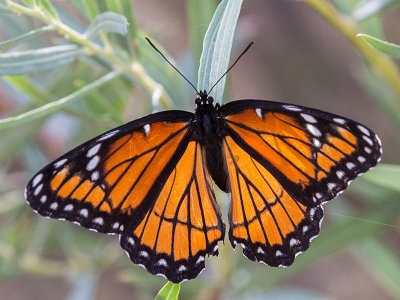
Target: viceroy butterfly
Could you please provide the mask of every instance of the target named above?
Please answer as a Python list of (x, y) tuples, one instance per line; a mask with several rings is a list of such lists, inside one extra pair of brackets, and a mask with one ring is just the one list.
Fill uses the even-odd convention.
[(221, 106), (205, 91), (199, 91), (195, 103), (195, 113), (175, 110), (155, 113), (133, 121), (111, 130), (83, 144), (63, 155), (39, 171), (29, 182), (25, 191), (25, 198), (33, 210), (46, 217), (68, 220), (95, 231), (120, 235), (120, 244), (133, 262), (146, 268), (150, 273), (164, 276), (175, 283), (194, 278), (205, 268), (205, 255), (218, 255), (218, 242), (224, 240), (225, 228), (215, 197), (212, 181), (223, 191), (232, 195), (229, 213), (229, 239), (233, 247), (240, 243), (246, 258), (273, 266), (290, 266), (296, 256), (307, 249), (312, 239), (319, 234), (323, 213), (323, 204), (337, 196), (358, 176), (372, 168), (381, 160), (382, 148), (379, 138), (368, 128), (354, 121), (335, 114), (297, 105), (261, 100), (245, 100), (233, 101)]

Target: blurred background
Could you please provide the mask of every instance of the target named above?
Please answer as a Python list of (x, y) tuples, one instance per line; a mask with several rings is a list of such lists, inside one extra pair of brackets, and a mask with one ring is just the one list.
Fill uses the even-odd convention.
[[(91, 232), (70, 223), (46, 219), (34, 214), (23, 198), (23, 190), (28, 180), (43, 166), (68, 150), (104, 131), (158, 109), (172, 108), (194, 110), (194, 91), (143, 42), (143, 35), (151, 36), (176, 63), (183, 73), (196, 82), (198, 62), (202, 42), (198, 37), (204, 34), (218, 1), (204, 1), (205, 11), (196, 11), (195, 1), (174, 0), (120, 1), (131, 11), (121, 11), (130, 21), (128, 38), (112, 34), (109, 39), (114, 51), (129, 54), (141, 63), (151, 78), (165, 87), (170, 99), (152, 107), (152, 94), (139, 80), (119, 76), (53, 113), (0, 131), (0, 299), (152, 299), (166, 280), (151, 275), (141, 268), (132, 264), (119, 246), (118, 238)], [(395, 89), (387, 84), (346, 38), (304, 1), (282, 0), (254, 0), (244, 1), (237, 26), (232, 57), (236, 57), (251, 40), (256, 43), (229, 74), (225, 99), (267, 99), (309, 106), (342, 115), (362, 123), (373, 129), (382, 139), (384, 151), (383, 164), (399, 164), (400, 137), (398, 133), (400, 120), (390, 105), (400, 101)], [(313, 241), (309, 250), (299, 256), (290, 268), (276, 269), (244, 259), (239, 246), (234, 252), (226, 238), (219, 258), (207, 258), (205, 270), (198, 279), (181, 284), (181, 299), (361, 299), (400, 299), (400, 229), (400, 192), (375, 183), (363, 175), (343, 194), (325, 206), (326, 214), (320, 236)], [(0, 78), (0, 118), (17, 115), (68, 95), (107, 73), (111, 69), (100, 57), (83, 57), (46, 71)], [(342, 19), (353, 23), (357, 31), (400, 44), (400, 8), (399, 1), (338, 1), (327, 1)], [(64, 22), (77, 30), (87, 27), (96, 14), (107, 10), (108, 1), (90, 1), (51, 1)], [(13, 38), (43, 25), (42, 21), (22, 15), (12, 14), (2, 10), (0, 16), (0, 42)], [(3, 51), (9, 52), (40, 48), (73, 42), (50, 30)], [(360, 7), (366, 2), (387, 3), (367, 17), (360, 17)], [(226, 214), (229, 201), (222, 193), (216, 193)]]

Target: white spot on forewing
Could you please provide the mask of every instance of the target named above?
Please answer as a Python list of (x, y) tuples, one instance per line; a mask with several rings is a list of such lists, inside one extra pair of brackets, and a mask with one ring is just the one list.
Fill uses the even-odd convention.
[(89, 162), (86, 167), (87, 172), (88, 171), (92, 171), (98, 164), (100, 160), (100, 157), (98, 156), (94, 156)]
[(302, 109), (298, 107), (290, 105), (283, 105), (283, 109), (284, 108), (291, 111), (302, 111)]
[(88, 218), (88, 209), (84, 208), (85, 209), (81, 209), (79, 212), (79, 214), (86, 218), (87, 216)]
[(67, 160), (65, 157), (64, 159), (57, 161), (59, 162), (54, 163), (54, 167), (57, 168), (58, 168), (64, 165), (67, 161)]
[(322, 197), (322, 194), (318, 192), (314, 194), (316, 195), (315, 196), (319, 199), (323, 198)]
[(316, 211), (315, 208), (311, 208), (310, 210), (310, 214), (311, 218), (313, 218), (315, 214)]
[(257, 115), (260, 119), (263, 119), (263, 114), (261, 108), (256, 108), (255, 111)]
[(64, 209), (66, 211), (72, 211), (74, 207), (72, 204), (69, 204), (65, 206)]
[(120, 229), (119, 227), (120, 231), (122, 231), (124, 230), (124, 225), (120, 225)]
[(339, 124), (344, 124), (347, 122), (343, 119), (339, 118), (333, 118), (333, 121)]
[(346, 167), (350, 170), (354, 168), (355, 166), (355, 164), (351, 162), (347, 162), (346, 165)]
[(335, 172), (337, 173), (336, 174), (339, 179), (342, 179), (345, 174), (346, 173), (340, 170), (339, 170)]
[(373, 151), (368, 147), (364, 147), (364, 151), (369, 154)]
[(43, 176), (43, 174), (41, 173), (37, 175), (36, 175), (32, 181), (32, 187), (34, 187), (42, 180)]
[(215, 245), (214, 250), (213, 248), (213, 252), (216, 252), (218, 249), (218, 245)]
[(47, 199), (47, 196), (46, 195), (42, 195), (40, 199), (41, 204), (42, 203), (45, 203)]
[(375, 138), (380, 146), (382, 147), (382, 143), (380, 139), (376, 134), (375, 137)]
[(373, 146), (373, 141), (368, 137), (364, 135), (362, 137), (366, 142), (372, 146)]
[(315, 136), (319, 137), (323, 135), (322, 134), (320, 130), (315, 126), (311, 124), (307, 124), (306, 126), (310, 133), (314, 135)]
[(113, 136), (117, 133), (119, 132), (119, 130), (116, 130), (109, 132), (100, 137), (97, 141), (102, 141), (107, 139)]
[(97, 144), (88, 150), (87, 154), (85, 155), (89, 158), (97, 154), (101, 146), (101, 143), (99, 143)]
[(360, 163), (363, 163), (367, 160), (362, 156), (360, 156), (357, 158)]
[(303, 234), (307, 232), (309, 229), (309, 228), (306, 224), (305, 227), (304, 225), (302, 229), (303, 233)]
[(115, 222), (112, 227), (113, 229), (117, 229), (119, 226), (120, 225), (119, 222)]
[(95, 181), (99, 179), (99, 173), (100, 172), (96, 171), (92, 173), (91, 176), (91, 181)]
[(53, 202), (50, 206), (51, 211), (52, 210), (56, 210), (58, 207), (58, 203), (57, 202)]
[(304, 120), (310, 123), (317, 123), (317, 121), (313, 116), (306, 114), (302, 113), (300, 114)]
[(314, 138), (313, 141), (314, 146), (320, 148), (321, 146), (321, 142), (316, 138)]
[(41, 191), (43, 187), (43, 184), (41, 184), (37, 186), (34, 192), (34, 196), (38, 196)]
[(149, 124), (147, 124), (143, 126), (144, 131), (147, 136), (149, 132), (150, 132), (151, 126), (150, 124)]
[(357, 124), (357, 127), (360, 131), (366, 135), (370, 136), (370, 131), (368, 129), (363, 126), (359, 124), (358, 126)]
[(134, 239), (131, 237), (128, 238), (128, 243), (132, 246), (135, 244)]
[(279, 250), (277, 250), (275, 254), (276, 254), (277, 257), (280, 257), (285, 255)]

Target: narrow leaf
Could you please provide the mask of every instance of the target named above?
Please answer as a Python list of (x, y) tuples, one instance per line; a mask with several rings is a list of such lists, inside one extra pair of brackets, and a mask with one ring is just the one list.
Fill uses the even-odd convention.
[(368, 181), (386, 188), (396, 191), (400, 192), (400, 165), (380, 164), (380, 165), (363, 175), (363, 179), (368, 180)]
[(96, 38), (100, 33), (101, 31), (112, 32), (124, 35), (127, 33), (127, 27), (128, 25), (126, 17), (112, 12), (106, 12), (99, 15), (93, 20), (88, 28), (84, 34), (90, 39)]
[[(242, 3), (242, 0), (223, 0), (218, 7), (206, 33), (203, 45), (203, 50), (200, 61), (199, 74), (199, 81), (198, 86), (200, 90), (209, 90), (227, 69), (229, 65), (229, 61), (231, 52), (234, 33), (236, 26)], [(226, 78), (223, 78), (213, 90), (212, 94), (216, 101), (221, 102), (223, 94)]]
[(357, 34), (357, 37), (360, 37), (365, 41), (373, 48), (383, 53), (396, 58), (400, 58), (400, 46), (395, 44), (384, 41), (381, 40), (376, 38), (369, 35), (360, 33), (361, 34)]
[(0, 43), (0, 51), (6, 50), (7, 49), (20, 43), (38, 35), (45, 32), (52, 31), (54, 27), (50, 26), (45, 26), (28, 32), (17, 37), (1, 42)]
[(197, 71), (198, 68), (203, 46), (202, 44), (208, 25), (210, 22), (217, 6), (215, 0), (206, 0), (202, 1), (192, 0), (186, 1), (188, 18), (189, 31), (191, 46), (192, 50), (194, 54), (194, 60)]
[(389, 7), (396, 4), (396, 3), (400, 3), (400, 0), (367, 0), (365, 1), (361, 1), (361, 2), (354, 11), (353, 16), (354, 19), (359, 21), (367, 18), (375, 14), (378, 14), (382, 12)]
[(362, 241), (359, 248), (361, 249), (360, 261), (370, 269), (370, 273), (381, 285), (383, 287), (392, 295), (394, 299), (400, 299), (400, 264), (398, 256), (386, 246), (382, 241), (375, 238), (372, 238), (365, 241)]
[(11, 127), (20, 125), (32, 120), (34, 120), (46, 115), (61, 108), (65, 105), (74, 101), (85, 95), (85, 94), (109, 81), (121, 74), (119, 71), (113, 71), (78, 90), (72, 93), (65, 97), (32, 110), (21, 114), (17, 116), (5, 118), (0, 120), (0, 130)]
[(35, 71), (41, 71), (54, 68), (58, 66), (72, 62), (78, 55), (82, 53), (82, 49), (75, 45), (64, 45), (62, 46), (57, 46), (32, 50), (14, 52), (10, 53), (0, 54), (0, 76), (5, 75), (13, 75), (22, 74)]
[(155, 300), (177, 300), (179, 295), (180, 288), (180, 284), (175, 284), (169, 281), (164, 285), (164, 286), (159, 292), (156, 297)]
[(52, 17), (56, 19), (59, 19), (58, 15), (54, 8), (49, 0), (40, 0), (39, 3), (42, 8)]

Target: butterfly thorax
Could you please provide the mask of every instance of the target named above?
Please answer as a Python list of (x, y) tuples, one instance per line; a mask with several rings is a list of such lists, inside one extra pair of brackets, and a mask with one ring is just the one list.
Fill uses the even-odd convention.
[(198, 139), (205, 153), (207, 167), (214, 181), (220, 189), (227, 192), (229, 190), (227, 180), (227, 170), (222, 150), (222, 139), (223, 135), (222, 128), (219, 124), (219, 104), (214, 105), (212, 97), (208, 95), (206, 91), (200, 91), (195, 101), (196, 105), (195, 114), (195, 119)]

